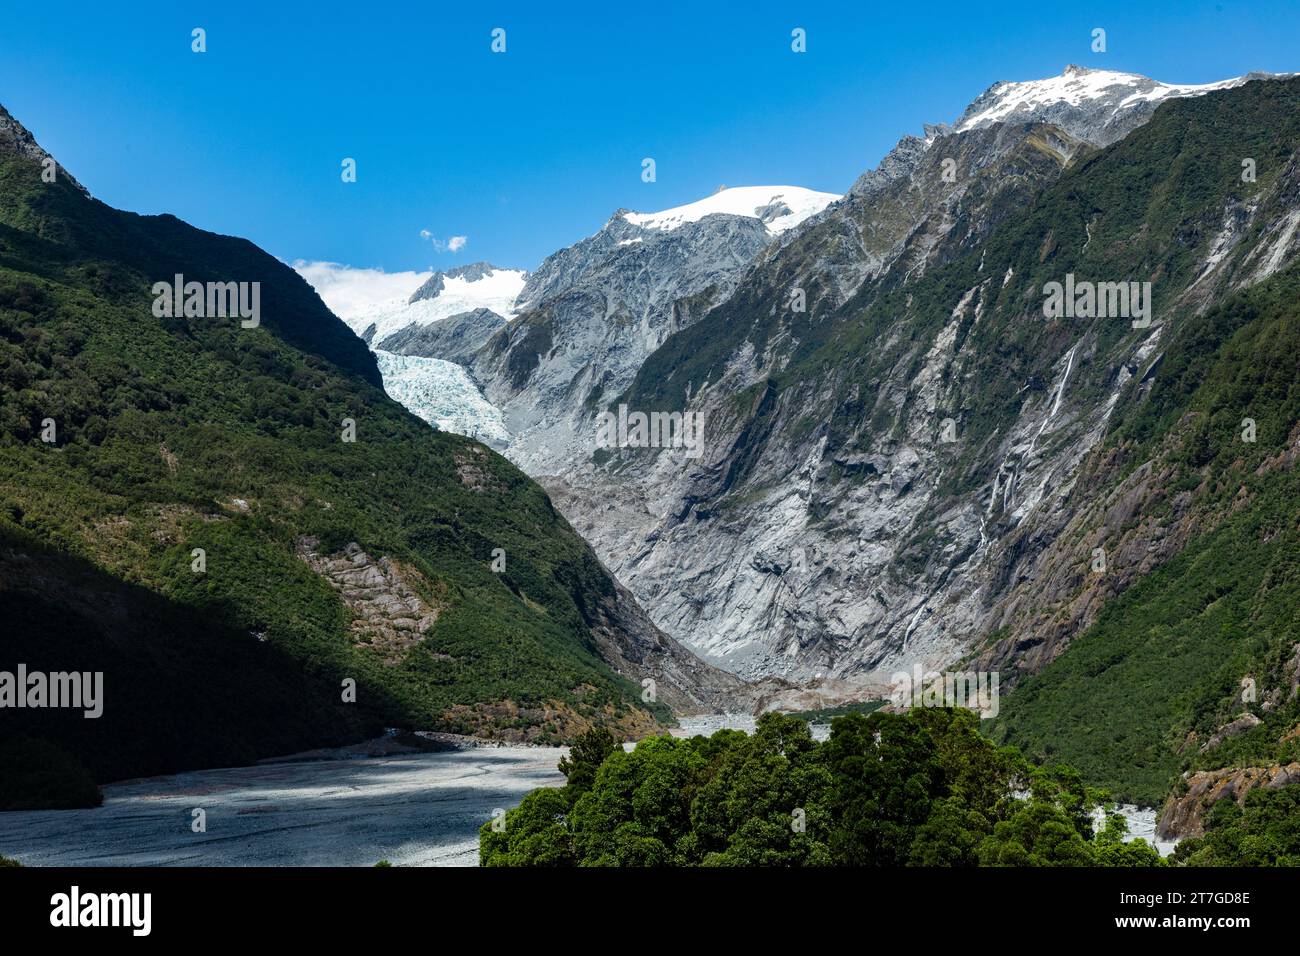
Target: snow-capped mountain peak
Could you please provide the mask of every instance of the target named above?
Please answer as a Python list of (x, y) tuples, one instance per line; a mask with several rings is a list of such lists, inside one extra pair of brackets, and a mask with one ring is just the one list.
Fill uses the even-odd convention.
[(670, 231), (713, 214), (727, 214), (759, 219), (765, 224), (769, 233), (774, 236), (787, 231), (842, 197), (795, 186), (748, 186), (744, 187), (723, 187), (708, 197), (691, 203), (653, 213), (621, 212), (622, 218), (632, 225), (647, 229)]
[[(409, 303), (436, 298), (449, 291), (454, 295), (466, 295), (489, 296), (506, 291), (519, 277), (526, 278), (527, 273), (522, 270), (503, 269), (485, 261), (481, 261), (434, 273), (409, 297)], [(489, 285), (479, 285), (485, 282)]]
[(509, 316), (515, 299), (529, 275), (525, 270), (501, 268), (486, 262), (478, 262), (448, 270), (434, 272), (411, 296), (407, 303), (412, 305), (424, 301), (440, 301), (454, 309), (443, 314), (449, 315), (485, 307), (503, 316)]
[(1106, 145), (1121, 137), (1144, 119), (1161, 102), (1169, 98), (1194, 96), (1238, 86), (1263, 74), (1251, 74), (1206, 84), (1173, 84), (1160, 82), (1138, 74), (1087, 68), (1071, 64), (1058, 76), (1022, 82), (998, 81), (968, 106), (953, 128), (957, 133), (999, 122), (1053, 122), (1074, 135), (1100, 145)]
[(369, 341), (379, 343), (388, 336), (412, 325), (422, 326), (453, 316), (485, 309), (507, 319), (513, 317), (515, 301), (524, 287), (529, 274), (526, 270), (501, 268), (484, 262), (433, 273), (405, 302), (345, 319), (358, 335), (366, 336), (369, 330)]

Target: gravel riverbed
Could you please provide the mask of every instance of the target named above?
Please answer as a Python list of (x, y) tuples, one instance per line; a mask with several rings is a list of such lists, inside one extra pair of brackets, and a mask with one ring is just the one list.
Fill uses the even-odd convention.
[[(0, 812), (0, 853), (34, 866), (370, 866), (384, 859), (397, 866), (478, 865), (478, 829), (496, 809), (514, 807), (531, 788), (564, 784), (555, 766), (564, 749), (531, 747), (484, 747), (446, 752), (288, 761), (143, 778), (103, 786), (104, 804), (93, 810)], [(206, 811), (206, 833), (192, 832), (193, 809)]]

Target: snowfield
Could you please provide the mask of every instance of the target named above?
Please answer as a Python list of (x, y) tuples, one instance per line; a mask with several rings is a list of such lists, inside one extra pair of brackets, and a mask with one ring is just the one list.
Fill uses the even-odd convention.
[(515, 301), (525, 284), (527, 274), (525, 270), (498, 269), (475, 281), (458, 277), (445, 277), (442, 289), (435, 297), (366, 312), (345, 320), (358, 335), (363, 335), (371, 322), (377, 327), (371, 342), (376, 343), (411, 324), (423, 325), (480, 308), (486, 308), (507, 319), (513, 318)]
[(1233, 88), (1247, 82), (1250, 77), (1242, 76), (1207, 84), (1168, 84), (1137, 74), (1070, 66), (1059, 76), (1024, 82), (1001, 82), (987, 91), (957, 123), (954, 131), (961, 132), (1001, 121), (1024, 121), (1036, 118), (1044, 110), (1058, 106), (1081, 107), (1094, 102), (1111, 101), (1116, 112), (1144, 103), (1155, 104), (1172, 97), (1198, 96), (1213, 91)]
[(795, 186), (752, 186), (746, 187), (723, 188), (707, 198), (654, 213), (627, 212), (622, 216), (626, 221), (641, 228), (670, 231), (713, 214), (729, 214), (764, 220), (770, 234), (775, 236), (792, 228), (841, 198), (838, 194), (819, 192)]

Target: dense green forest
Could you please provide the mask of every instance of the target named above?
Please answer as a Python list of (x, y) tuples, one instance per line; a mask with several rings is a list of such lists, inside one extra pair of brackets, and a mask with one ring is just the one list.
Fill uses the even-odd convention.
[(493, 866), (1160, 866), (1158, 853), (1143, 841), (1124, 842), (1124, 818), (1112, 813), (1096, 828), (1092, 811), (1107, 804), (1106, 794), (1086, 787), (1077, 772), (1065, 766), (1033, 767), (1010, 748), (998, 748), (979, 732), (976, 715), (966, 710), (915, 708), (903, 714), (878, 712), (835, 717), (828, 741), (814, 741), (806, 721), (788, 715), (764, 714), (752, 736), (732, 729), (684, 740), (666, 736), (644, 739), (629, 753), (600, 730), (585, 736), (560, 765), (568, 780), (564, 787), (534, 790), (499, 823), (485, 823), (480, 834), (480, 862)]
[[(1161, 802), (1182, 771), (1300, 761), (1300, 737), (1287, 735), (1300, 721), (1300, 695), (1290, 692), (1300, 632), (1300, 480), (1288, 445), (1300, 419), (1300, 384), (1295, 357), (1300, 354), (1300, 269), (1293, 267), (1197, 316), (1185, 316), (1156, 374), (1150, 397), (1119, 420), (1108, 444), (1125, 462), (1159, 461), (1172, 486), (1148, 521), (1167, 522), (1176, 495), (1193, 495), (1206, 530), (1192, 538), (1172, 560), (1137, 581), (1103, 610), (1098, 620), (1040, 674), (1027, 678), (1007, 697), (994, 736), (1042, 759), (1063, 759), (1125, 800)], [(1243, 711), (1260, 718), (1260, 725), (1203, 753), (1185, 740), (1203, 741)], [(1242, 700), (1241, 680), (1248, 677), (1256, 684), (1254, 699)], [(1243, 441), (1243, 418), (1255, 424), (1255, 441)]]
[(1290, 786), (1274, 790), (1258, 789), (1248, 793), (1243, 806), (1228, 798), (1217, 802), (1207, 816), (1204, 836), (1185, 840), (1176, 847), (1171, 861), (1176, 865), (1207, 866), (1300, 866), (1300, 787)]
[(834, 718), (829, 740), (815, 742), (805, 721), (790, 715), (764, 714), (752, 736), (731, 729), (689, 739), (653, 736), (626, 752), (604, 730), (587, 733), (559, 765), (567, 784), (533, 791), (501, 820), (484, 824), (480, 832), (480, 861), (487, 866), (1102, 866), (1300, 866), (1300, 787), (1252, 791), (1241, 808), (1232, 799), (1219, 802), (1207, 819), (1205, 837), (1182, 841), (1167, 861), (1142, 839), (1125, 842), (1126, 824), (1106, 792), (1086, 786), (1078, 772), (1066, 765), (1034, 766), (1010, 747), (998, 747), (979, 731), (974, 713), (960, 709), (914, 708), (904, 713), (851, 714)]
[[(538, 486), (499, 456), (468, 439), (434, 431), (383, 394), (372, 356), (294, 271), (245, 240), (205, 233), (169, 216), (144, 217), (111, 209), (64, 180), (43, 183), (39, 161), (0, 147), (0, 617), (0, 669), (103, 671), (106, 703), (98, 721), (27, 709), (7, 715), (0, 740), (0, 808), (51, 804), (92, 802), (84, 776), (99, 780), (215, 765), (360, 738), (387, 725), (448, 730), (559, 742), (601, 722), (631, 733), (654, 729), (667, 715), (602, 660), (591, 630), (615, 595), (615, 584)], [(397, 564), (405, 582), (438, 616), (426, 634), (394, 660), (368, 645), (338, 591), (301, 556), (307, 541), (322, 555), (337, 554), (352, 542)], [(261, 325), (244, 329), (236, 318), (154, 317), (151, 286), (176, 274), (193, 281), (261, 282)], [(47, 774), (31, 765), (34, 752), (60, 754)], [(356, 703), (342, 701), (342, 680), (356, 680)], [(505, 553), (505, 570), (491, 568), (494, 548)], [(204, 549), (206, 567), (194, 570), (194, 549)], [(355, 424), (355, 441), (344, 441), (345, 418)]]

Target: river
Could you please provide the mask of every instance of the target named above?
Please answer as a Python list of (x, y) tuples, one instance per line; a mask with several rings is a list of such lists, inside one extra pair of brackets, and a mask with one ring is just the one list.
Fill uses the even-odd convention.
[[(564, 748), (518, 747), (480, 747), (455, 751), (362, 757), (348, 750), (318, 752), (324, 756), (144, 778), (103, 785), (104, 805), (90, 810), (0, 812), (0, 853), (32, 866), (372, 866), (381, 860), (405, 866), (474, 866), (478, 859), (478, 829), (496, 810), (515, 806), (529, 790), (565, 782), (556, 766)], [(710, 734), (723, 726), (752, 732), (755, 720), (747, 714), (684, 718), (676, 735)], [(1131, 837), (1154, 841), (1155, 812), (1123, 805)], [(206, 812), (206, 832), (192, 831), (195, 809)], [(823, 740), (830, 728), (814, 725), (814, 736)], [(1174, 844), (1158, 846), (1166, 856)]]
[[(137, 779), (103, 786), (104, 803), (95, 810), (0, 812), (0, 854), (36, 866), (371, 866), (384, 859), (395, 865), (426, 866), (477, 865), (478, 829), (499, 808), (514, 807), (528, 790), (565, 782), (556, 768), (562, 749), (529, 747), (477, 748), (459, 751), (280, 762)], [(193, 809), (206, 811), (206, 832), (192, 832)]]

